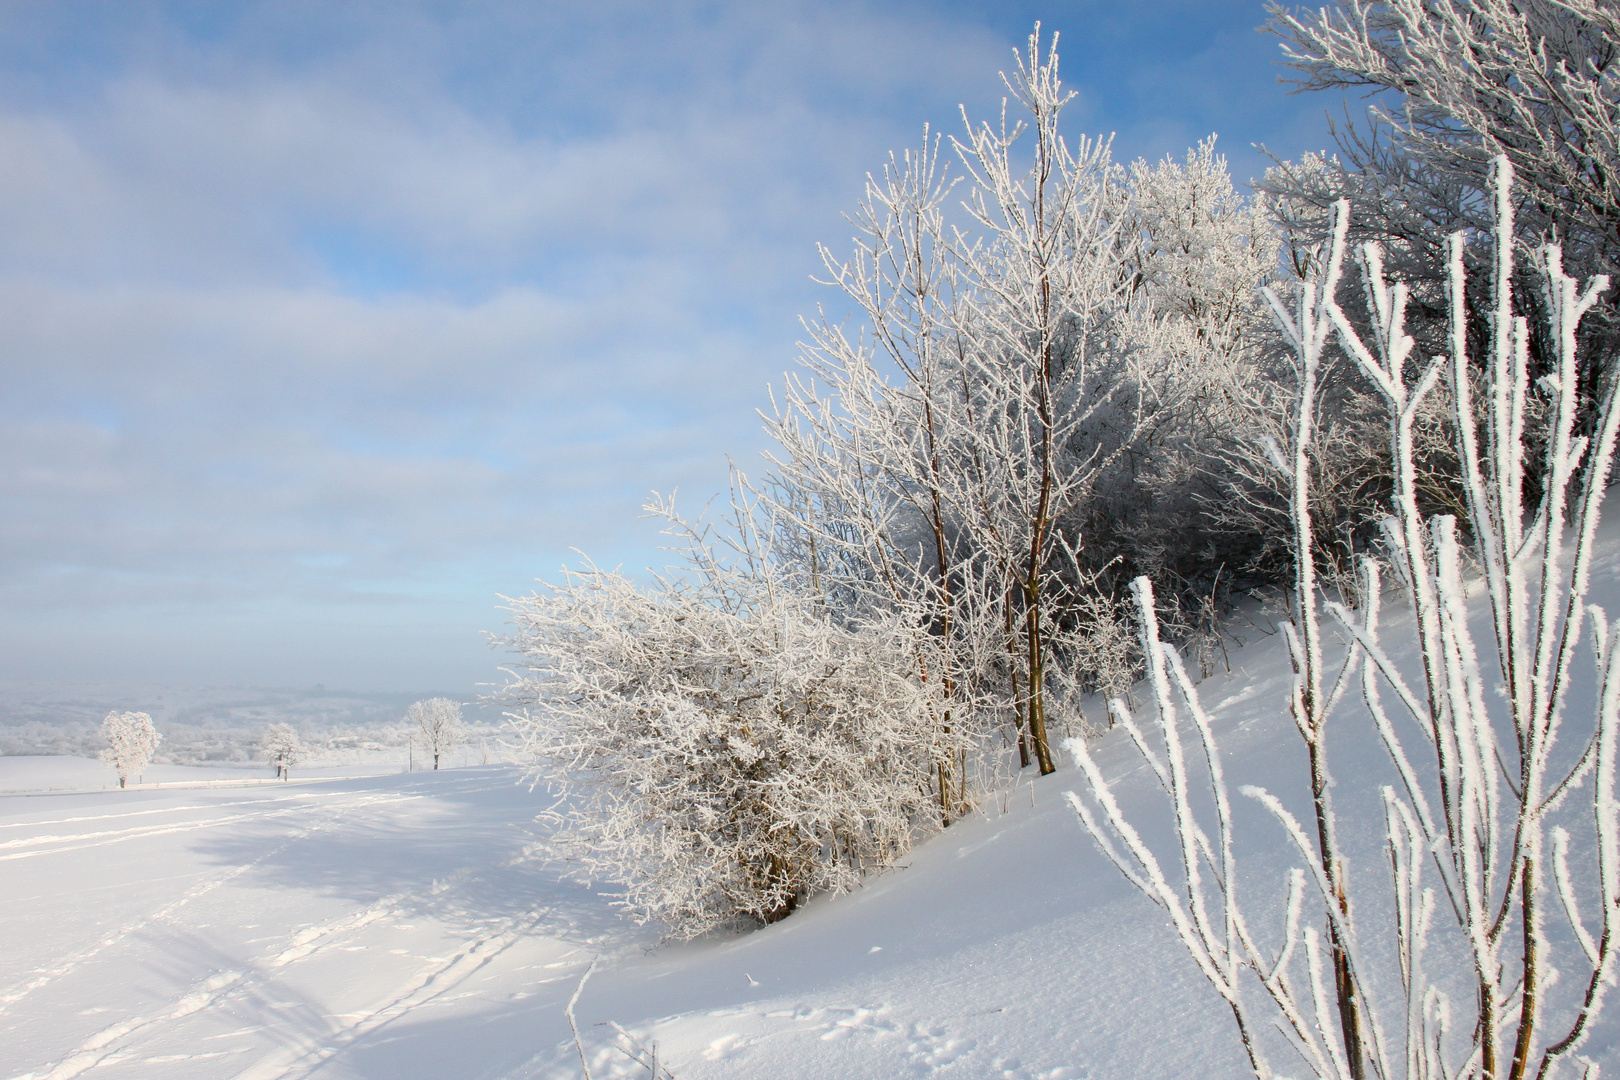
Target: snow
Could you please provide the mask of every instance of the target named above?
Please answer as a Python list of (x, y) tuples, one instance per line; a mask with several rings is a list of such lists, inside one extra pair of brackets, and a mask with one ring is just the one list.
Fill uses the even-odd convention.
[[(1207, 1042), (1206, 1075), (1242, 1076), (1242, 1061), (1219, 1008), (1152, 910), (1088, 848), (1050, 780), (1011, 794), (1006, 805), (955, 827), (900, 869), (843, 898), (818, 900), (783, 923), (756, 933), (644, 952), (657, 935), (626, 924), (601, 896), (517, 859), (538, 804), (510, 766), (238, 788), (143, 789), (0, 799), (0, 1058), (4, 1076), (542, 1077), (579, 1075), (561, 1009), (593, 954), (607, 954), (577, 1008), (600, 1075), (630, 1075), (629, 1059), (609, 1049), (609, 1019), (654, 1042), (676, 1077), (987, 1076), (1069, 1078), (1174, 1071), (1187, 1046)], [(1132, 1037), (1146, 1015), (1162, 1038)]]
[[(58, 755), (54, 756), (0, 756), (0, 794), (47, 794), (118, 788), (116, 770), (96, 760)], [(212, 765), (148, 764), (129, 788), (221, 786), (282, 783), (275, 777), (273, 767), (258, 761)], [(346, 778), (403, 772), (406, 763), (392, 761), (392, 755), (377, 754), (360, 763), (298, 767), (293, 771), (294, 780)]]
[[(150, 767), (146, 779), (189, 786), (118, 789), (105, 766), (66, 758), (0, 758), (0, 788), (13, 792), (79, 784), (93, 790), (0, 798), (0, 1079), (91, 1077), (558, 1078), (581, 1075), (563, 1009), (594, 956), (602, 960), (575, 1009), (595, 1077), (648, 1075), (614, 1046), (614, 1022), (650, 1046), (679, 1080), (944, 1077), (1067, 1080), (1186, 1075), (1226, 1079), (1248, 1075), (1229, 1013), (1153, 907), (1090, 844), (1063, 798), (1084, 781), (1072, 768), (1002, 794), (852, 894), (818, 899), (766, 930), (656, 948), (657, 930), (630, 925), (604, 896), (522, 856), (548, 800), (509, 765), (221, 786), (218, 780), (264, 778), (264, 772)], [(1301, 743), (1285, 710), (1291, 672), (1280, 635), (1232, 652), (1234, 669), (1202, 684), (1231, 785), (1262, 783), (1297, 814), (1305, 813)], [(1375, 736), (1333, 746), (1348, 856), (1362, 872), (1384, 874), (1377, 788), (1390, 774)], [(1120, 731), (1097, 740), (1092, 753), (1126, 809), (1158, 843), (1168, 828), (1150, 771)], [(1245, 798), (1233, 804), (1239, 858), (1261, 908), (1295, 861), (1265, 810)], [(1608, 528), (1594, 576), (1594, 599), (1620, 610), (1620, 533)], [(1613, 1070), (1617, 1030), (1611, 1013), (1585, 1051)], [(1409, 624), (1390, 618), (1383, 641), (1409, 655)], [(1366, 911), (1362, 933), (1380, 933), (1380, 912)]]

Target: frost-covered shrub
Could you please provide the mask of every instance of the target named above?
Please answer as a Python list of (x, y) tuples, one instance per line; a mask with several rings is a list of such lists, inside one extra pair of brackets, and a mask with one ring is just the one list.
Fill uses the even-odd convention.
[(144, 712), (110, 711), (103, 721), (102, 733), (108, 744), (99, 755), (100, 760), (117, 771), (121, 789), (126, 785), (128, 777), (140, 774), (151, 761), (161, 736), (156, 730), (149, 714)]
[(515, 632), (502, 642), (523, 657), (506, 696), (536, 783), (550, 785), (562, 798), (551, 818), (556, 853), (574, 861), (580, 877), (621, 883), (621, 904), (641, 920), (660, 919), (674, 937), (689, 937), (737, 920), (768, 923), (784, 918), (812, 892), (848, 890), (866, 872), (889, 866), (939, 815), (929, 784), (934, 773), (967, 749), (965, 736), (941, 723), (926, 681), (916, 679), (915, 636), (894, 619), (834, 625), (815, 596), (786, 587), (763, 561), (724, 566), (696, 548), (694, 576), (656, 579), (645, 590), (620, 574), (591, 567), (567, 573), (561, 584), (511, 602)]

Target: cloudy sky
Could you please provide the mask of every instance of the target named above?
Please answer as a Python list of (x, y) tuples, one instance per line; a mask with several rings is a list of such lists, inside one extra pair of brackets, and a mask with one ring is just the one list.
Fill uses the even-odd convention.
[(846, 211), (888, 150), (915, 144), (924, 123), (959, 131), (959, 104), (981, 119), (1000, 107), (998, 76), (1037, 18), (1061, 34), (1062, 75), (1080, 97), (1065, 115), (1072, 134), (1117, 132), (1116, 156), (1162, 158), (1216, 131), (1239, 180), (1264, 169), (1257, 142), (1287, 157), (1325, 144), (1324, 99), (1285, 93), (1260, 3), (976, 0), (431, 3), (6, 1), (0, 13), (0, 678), (442, 690), (470, 696), (499, 666), (479, 632), (502, 630), (499, 595), (524, 593), (582, 550), (604, 565), (658, 563), (656, 529), (638, 516), (646, 492), (676, 490), (693, 510), (724, 484), (728, 453), (747, 469), (764, 446), (755, 411), (795, 354), (799, 314), (837, 298), (814, 282), (817, 241), (847, 248)]

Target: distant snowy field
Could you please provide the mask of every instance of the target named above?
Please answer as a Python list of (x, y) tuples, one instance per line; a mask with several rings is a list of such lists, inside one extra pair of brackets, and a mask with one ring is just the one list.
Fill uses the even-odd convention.
[[(1154, 908), (1090, 845), (1061, 797), (1081, 782), (1071, 769), (997, 797), (852, 895), (819, 898), (782, 923), (756, 932), (655, 949), (657, 930), (627, 924), (603, 896), (524, 856), (547, 795), (526, 790), (516, 765), (473, 765), (426, 774), (342, 764), (288, 783), (227, 783), (258, 777), (227, 765), (151, 767), (145, 788), (103, 790), (107, 772), (92, 761), (0, 757), (0, 791), (85, 786), (81, 792), (0, 797), (0, 1080), (89, 1077), (395, 1080), (566, 1078), (582, 1075), (563, 1010), (593, 956), (603, 957), (576, 1009), (596, 1077), (648, 1075), (614, 1046), (616, 1024), (651, 1046), (678, 1080), (957, 1078), (1063, 1080), (1248, 1075), (1230, 1017)], [(1203, 686), (1233, 783), (1263, 783), (1304, 815), (1302, 751), (1285, 709), (1290, 669), (1278, 638), (1257, 637)], [(1333, 751), (1347, 852), (1357, 873), (1386, 876), (1381, 829), (1359, 827), (1389, 772), (1349, 701)], [(1235, 808), (1245, 886), (1262, 913), (1291, 861), (1275, 825), (1245, 799)], [(1095, 756), (1150, 839), (1165, 836), (1149, 774), (1130, 745), (1112, 734), (1099, 740)], [(1620, 612), (1620, 543), (1611, 527), (1594, 575), (1594, 599)], [(1585, 1049), (1610, 1072), (1620, 1067), (1620, 1012), (1610, 1010)], [(1364, 936), (1386, 925), (1376, 906), (1359, 913)], [(1389, 621), (1385, 641), (1400, 640), (1401, 622)]]
[[(32, 755), (17, 757), (0, 757), (0, 794), (52, 794), (118, 788), (116, 771), (98, 761), (81, 757)], [(237, 764), (205, 765), (149, 765), (131, 789), (244, 785), (277, 783), (273, 768), (257, 761)], [(296, 779), (369, 776), (405, 772), (407, 762), (393, 760), (398, 755), (381, 753), (347, 764), (313, 764), (295, 769)], [(458, 750), (450, 759), (458, 762), (463, 756)]]

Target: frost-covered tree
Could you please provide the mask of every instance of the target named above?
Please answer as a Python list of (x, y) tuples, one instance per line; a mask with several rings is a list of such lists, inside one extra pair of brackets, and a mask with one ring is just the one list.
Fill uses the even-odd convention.
[(291, 725), (283, 723), (272, 723), (267, 726), (260, 742), (260, 751), (264, 758), (275, 766), (277, 776), (283, 779), (290, 779), (290, 769), (303, 761), (305, 750), (297, 732)]
[[(1490, 336), (1484, 357), (1470, 355), (1464, 233), (1448, 239), (1449, 353), (1422, 361), (1405, 323), (1409, 292), (1388, 278), (1376, 244), (1360, 250), (1367, 318), (1358, 320), (1339, 303), (1351, 209), (1342, 204), (1320, 276), (1304, 284), (1294, 313), (1278, 305), (1278, 320), (1294, 344), (1299, 381), (1292, 443), (1270, 451), (1291, 489), (1301, 589), (1289, 642), (1297, 670), (1291, 710), (1309, 747), (1317, 826), (1313, 837), (1269, 791), (1243, 789), (1273, 816), (1304, 864), (1288, 877), (1282, 926), (1262, 933), (1235, 858), (1229, 792), (1208, 716), (1179, 656), (1158, 637), (1151, 584), (1136, 582), (1144, 650), (1158, 712), (1155, 741), (1147, 739), (1122, 701), (1112, 706), (1161, 783), (1176, 823), (1174, 851), (1158, 852), (1122, 810), (1083, 742), (1072, 741), (1091, 799), (1071, 798), (1087, 829), (1124, 874), (1167, 911), (1180, 938), (1233, 1012), (1256, 1075), (1271, 1076), (1264, 1031), (1275, 1026), (1295, 1057), (1319, 1077), (1545, 1078), (1578, 1053), (1604, 1004), (1620, 928), (1620, 806), (1620, 649), (1603, 610), (1587, 603), (1596, 531), (1620, 429), (1615, 380), (1583, 388), (1577, 327), (1609, 284), (1599, 276), (1584, 287), (1566, 273), (1556, 244), (1536, 251), (1556, 368), (1540, 385), (1549, 417), (1541, 438), (1526, 423), (1535, 393), (1528, 362), (1529, 322), (1517, 312), (1511, 165), (1502, 157), (1495, 166)], [(1325, 605), (1352, 642), (1345, 664), (1332, 679), (1322, 658), (1320, 606), (1310, 579), (1308, 444), (1323, 353), (1334, 339), (1385, 399), (1395, 480), (1385, 550), (1408, 605), (1422, 669), (1414, 674), (1391, 660), (1381, 639), (1380, 564), (1366, 558), (1361, 610)], [(1349, 865), (1337, 841), (1323, 734), (1330, 716), (1358, 681), (1372, 731), (1387, 751), (1393, 781), (1381, 790), (1389, 875), (1384, 886)], [(1446, 387), (1466, 494), (1464, 528), (1452, 515), (1425, 516), (1417, 498), (1415, 417)], [(1482, 650), (1468, 623), (1471, 590), (1488, 603), (1495, 650)], [(1575, 433), (1583, 396), (1601, 402), (1591, 439)], [(1466, 581), (1463, 531), (1473, 544), (1481, 589)], [(1386, 912), (1394, 930), (1361, 921)]]
[[(1487, 233), (1492, 226), (1491, 200), (1481, 198), (1494, 157), (1507, 156), (1518, 178), (1515, 210), (1522, 236), (1560, 244), (1566, 266), (1577, 276), (1620, 271), (1620, 101), (1613, 67), (1620, 54), (1620, 13), (1607, 0), (1349, 0), (1336, 5), (1294, 11), (1273, 3), (1269, 28), (1281, 37), (1286, 60), (1303, 90), (1354, 90), (1373, 95), (1365, 124), (1335, 128), (1339, 152), (1332, 158), (1310, 155), (1270, 171), (1263, 186), (1279, 197), (1299, 252), (1311, 251), (1326, 238), (1335, 201), (1348, 196), (1354, 206), (1351, 239), (1379, 241), (1390, 267), (1413, 291), (1410, 332), (1430, 351), (1444, 351), (1447, 318), (1445, 237), (1461, 228)], [(1556, 344), (1540, 331), (1546, 319), (1528, 261), (1522, 261), (1516, 303), (1531, 320), (1531, 363), (1538, 377), (1556, 365)], [(1605, 299), (1582, 324), (1582, 361), (1610, 356), (1620, 336), (1612, 299)], [(1477, 290), (1470, 298), (1469, 340), (1477, 350), (1489, 337), (1490, 296)], [(1589, 434), (1597, 402), (1584, 398), (1581, 428)], [(1490, 269), (1478, 265), (1472, 279), (1489, 280)], [(1602, 374), (1585, 381), (1595, 390)]]
[(970, 348), (964, 401), (980, 452), (964, 456), (960, 483), (969, 495), (959, 503), (966, 525), (1006, 583), (1006, 614), (1017, 646), (1012, 670), (1023, 678), (1016, 700), (1042, 775), (1056, 769), (1048, 733), (1048, 673), (1059, 608), (1077, 583), (1064, 580), (1063, 568), (1085, 573), (1059, 523), (1089, 495), (1097, 478), (1135, 439), (1143, 414), (1130, 367), (1143, 330), (1119, 298), (1123, 283), (1117, 272), (1118, 225), (1110, 220), (1113, 182), (1106, 143), (1080, 139), (1072, 151), (1059, 134), (1060, 111), (1073, 95), (1062, 88), (1053, 51), (1042, 57), (1038, 29), (1007, 88), (1028, 114), (1031, 161), (1023, 168), (1016, 147), (1026, 125), (970, 126), (957, 151), (970, 180), (966, 211), (984, 234), (983, 243), (961, 246), (959, 256), (976, 287), (975, 302), (964, 316)]
[(1186, 160), (1124, 170), (1112, 162), (1106, 142), (1062, 139), (1058, 121), (1070, 96), (1057, 77), (1056, 38), (1044, 53), (1038, 31), (1006, 82), (1019, 121), (968, 127), (946, 152), (937, 136), (888, 164), (853, 215), (857, 245), (848, 260), (822, 250), (829, 276), (863, 317), (859, 335), (825, 312), (811, 324), (799, 374), (789, 379), (767, 424), (780, 445), (769, 490), (786, 531), (782, 543), (812, 589), (851, 610), (904, 612), (944, 648), (945, 668), (933, 672), (947, 690), (990, 686), (1013, 722), (1022, 759), (1052, 772), (1049, 715), (1075, 719), (1079, 690), (1117, 681), (1130, 662), (1116, 629), (1114, 583), (1126, 569), (1174, 570), (1207, 593), (1258, 559), (1267, 542), (1254, 536), (1255, 514), (1234, 529), (1223, 456), (1237, 447), (1262, 407), (1262, 312), (1255, 297), (1277, 246), (1262, 210), (1239, 197), (1210, 142)]
[(550, 786), (563, 808), (550, 815), (556, 853), (574, 862), (579, 876), (618, 882), (621, 904), (640, 919), (659, 919), (672, 936), (689, 937), (734, 921), (769, 923), (789, 915), (812, 892), (849, 889), (866, 873), (887, 867), (939, 818), (931, 786), (940, 760), (954, 760), (970, 740), (942, 724), (937, 683), (916, 678), (915, 636), (893, 616), (829, 619), (821, 599), (783, 579), (745, 513), (736, 520), (741, 538), (730, 554), (708, 529), (686, 527), (666, 502), (648, 508), (667, 517), (681, 539), (685, 573), (654, 577), (646, 587), (588, 564), (541, 592), (510, 601), (514, 632), (502, 642), (521, 658), (505, 694), (535, 782)]
[[(872, 321), (870, 341), (852, 341), (827, 318), (809, 326), (812, 342), (804, 347), (801, 372), (790, 376), (767, 426), (781, 449), (770, 455), (775, 471), (766, 487), (775, 509), (775, 550), (785, 563), (797, 567), (801, 586), (821, 599), (828, 611), (861, 618), (884, 612), (915, 628), (915, 674), (937, 685), (945, 726), (968, 713), (987, 653), (1005, 648), (999, 628), (986, 633), (983, 597), (1001, 592), (963, 527), (952, 500), (966, 429), (958, 380), (963, 346), (955, 333), (958, 268), (945, 235), (943, 204), (952, 186), (939, 159), (939, 139), (925, 141), (874, 179), (852, 219), (863, 236), (852, 261), (845, 263), (821, 251), (831, 276)], [(936, 783), (945, 823), (966, 809), (966, 763), (940, 760)], [(903, 384), (890, 384), (878, 366), (891, 363), (905, 375)]]
[(1190, 150), (1183, 161), (1133, 162), (1120, 184), (1122, 266), (1130, 281), (1130, 299), (1152, 331), (1137, 330), (1136, 366), (1145, 408), (1141, 433), (1096, 483), (1094, 493), (1061, 526), (1083, 549), (1084, 563), (1105, 573), (1102, 592), (1123, 599), (1123, 583), (1144, 573), (1159, 582), (1161, 601), (1175, 608), (1178, 638), (1210, 637), (1227, 593), (1240, 584), (1270, 583), (1285, 571), (1286, 502), (1276, 497), (1274, 486), (1242, 468), (1259, 438), (1277, 428), (1285, 400), (1277, 337), (1258, 291), (1276, 275), (1279, 242), (1264, 200), (1241, 196), (1212, 137)]
[(152, 759), (162, 735), (154, 727), (151, 716), (144, 712), (112, 711), (103, 719), (102, 734), (108, 745), (100, 752), (99, 759), (116, 770), (121, 788), (125, 787), (128, 777), (140, 775)]
[(406, 718), (407, 723), (414, 724), (424, 740), (424, 746), (432, 754), (434, 770), (439, 768), (441, 754), (445, 753), (462, 743), (467, 735), (462, 720), (462, 705), (450, 699), (439, 697), (415, 702), (407, 709)]
[(1491, 210), (1469, 194), (1485, 189), (1494, 156), (1507, 156), (1517, 175), (1520, 226), (1532, 235), (1561, 238), (1571, 266), (1597, 260), (1611, 270), (1620, 254), (1620, 98), (1613, 87), (1614, 64), (1620, 52), (1620, 17), (1611, 4), (1596, 0), (1527, 3), (1515, 0), (1352, 0), (1302, 12), (1272, 4), (1270, 29), (1283, 38), (1285, 56), (1306, 90), (1348, 88), (1382, 93), (1369, 112), (1370, 133), (1343, 132), (1340, 143), (1347, 165), (1381, 184), (1391, 200), (1357, 210), (1358, 218), (1372, 212), (1400, 233), (1433, 248), (1440, 237), (1461, 226), (1489, 229)]

